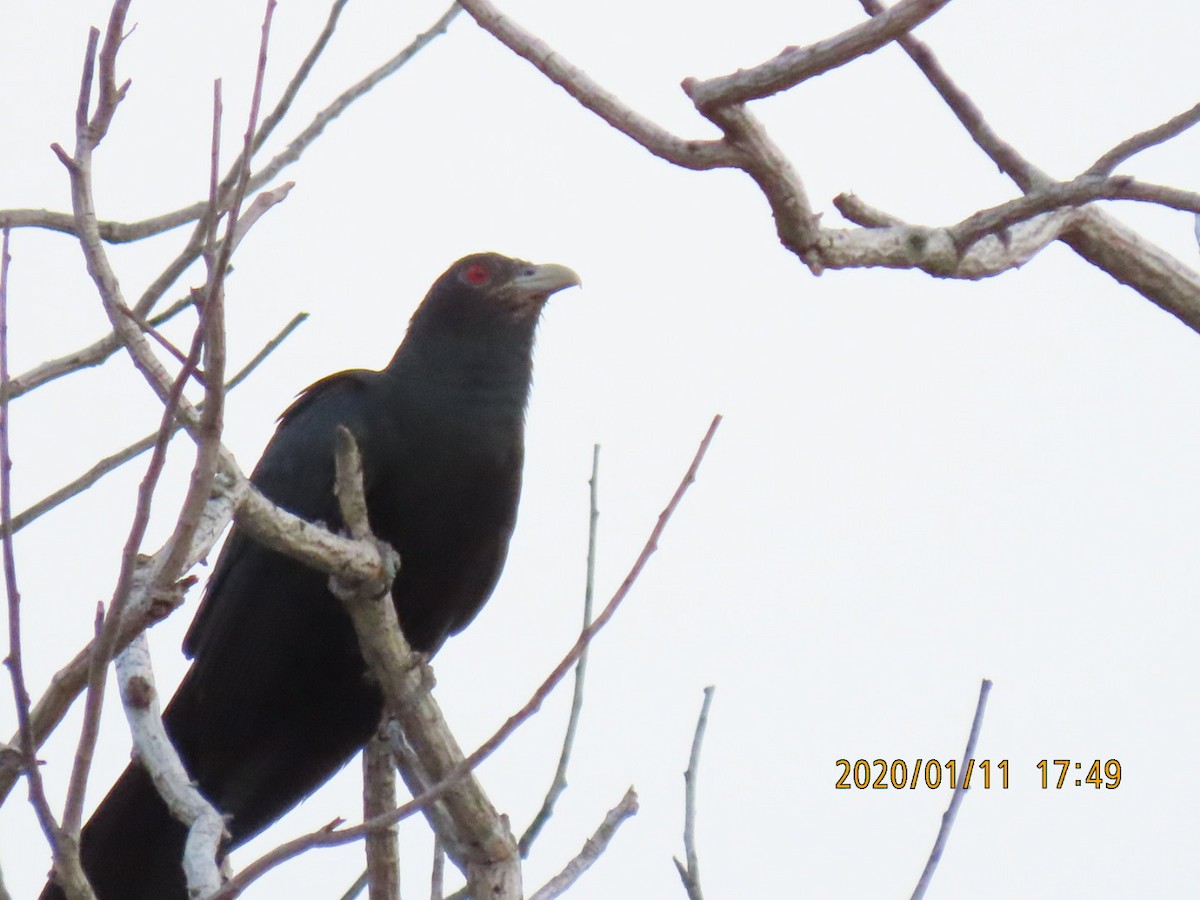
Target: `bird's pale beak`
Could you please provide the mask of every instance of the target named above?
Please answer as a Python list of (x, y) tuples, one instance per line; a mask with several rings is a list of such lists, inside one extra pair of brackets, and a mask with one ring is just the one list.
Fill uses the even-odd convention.
[(578, 274), (568, 267), (557, 264), (528, 265), (521, 269), (513, 279), (512, 284), (521, 295), (531, 297), (546, 297), (568, 287), (581, 285), (581, 280)]

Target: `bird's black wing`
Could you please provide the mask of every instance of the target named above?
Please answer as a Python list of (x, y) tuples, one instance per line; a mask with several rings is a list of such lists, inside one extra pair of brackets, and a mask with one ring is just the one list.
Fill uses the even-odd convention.
[[(372, 440), (370, 418), (363, 408), (380, 373), (366, 370), (348, 370), (325, 377), (306, 388), (278, 418), (276, 432), (250, 479), (271, 501), (306, 520), (320, 522), (333, 529), (340, 527), (340, 515), (333, 490), (334, 466), (334, 428), (341, 423), (353, 432), (361, 447)], [(205, 637), (210, 631), (226, 631), (220, 621), (246, 614), (235, 601), (222, 599), (224, 583), (245, 561), (246, 553), (262, 552), (252, 539), (235, 525), (208, 580), (204, 598), (185, 637), (183, 647), (188, 658), (196, 658), (204, 646), (216, 643)], [(364, 461), (364, 489), (377, 470), (371, 463)]]
[[(195, 660), (164, 716), (168, 731), (206, 795), (232, 818), (230, 829), (237, 843), (258, 831), (327, 778), (366, 740), (379, 717), (379, 692), (367, 683), (351, 622), (327, 588), (328, 576), (263, 546), (235, 527), (216, 565), (202, 605), (185, 639), (185, 652)], [(337, 374), (314, 384), (286, 411), (251, 480), (271, 501), (304, 518), (337, 529), (341, 524), (333, 491), (335, 430), (339, 424), (351, 429), (364, 452), (364, 480), (368, 490), (381, 473), (372, 450), (378, 429), (380, 396), (388, 393), (387, 375), (357, 370)]]

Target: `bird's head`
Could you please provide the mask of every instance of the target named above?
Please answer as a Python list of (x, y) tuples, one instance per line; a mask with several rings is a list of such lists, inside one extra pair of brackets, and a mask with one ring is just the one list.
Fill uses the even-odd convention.
[(462, 258), (451, 266), (434, 284), (413, 317), (413, 325), (417, 326), (422, 319), (431, 318), (445, 323), (454, 322), (468, 328), (477, 324), (509, 322), (535, 323), (549, 296), (565, 288), (582, 284), (579, 276), (568, 267), (556, 264), (535, 264), (494, 253), (479, 253)]
[(527, 391), (535, 329), (548, 297), (564, 288), (580, 284), (579, 276), (571, 269), (557, 264), (538, 265), (492, 253), (478, 253), (460, 259), (437, 279), (412, 317), (407, 334), (388, 367), (419, 365), (427, 370), (425, 377), (453, 380), (481, 377), (484, 371), (492, 370), (491, 378), (505, 379), (500, 373), (517, 373)]

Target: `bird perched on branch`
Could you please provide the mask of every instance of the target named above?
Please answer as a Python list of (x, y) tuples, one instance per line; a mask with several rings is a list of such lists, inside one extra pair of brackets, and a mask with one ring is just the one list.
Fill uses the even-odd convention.
[[(335, 428), (343, 424), (355, 435), (362, 454), (364, 487), (372, 530), (399, 552), (402, 563), (392, 591), (401, 627), (413, 649), (430, 655), (475, 617), (498, 581), (515, 522), (522, 476), (524, 416), (530, 386), (535, 329), (548, 295), (581, 282), (573, 271), (561, 265), (537, 265), (491, 253), (466, 256), (439, 278), (412, 317), (406, 336), (386, 369), (338, 372), (310, 386), (285, 412), (251, 479), (270, 500), (301, 517), (341, 527), (334, 489)], [(328, 576), (256, 543), (235, 526), (218, 559), (183, 649), (194, 661), (163, 716), (166, 729), (200, 791), (227, 817), (232, 847), (244, 842), (281, 816), (340, 769), (369, 738), (382, 715), (382, 694), (369, 680), (349, 616), (328, 589)], [(181, 863), (187, 830), (172, 818), (140, 763), (131, 763), (82, 831), (82, 862), (100, 900), (183, 900), (187, 895)], [(51, 883), (41, 900), (63, 897), (61, 889)]]

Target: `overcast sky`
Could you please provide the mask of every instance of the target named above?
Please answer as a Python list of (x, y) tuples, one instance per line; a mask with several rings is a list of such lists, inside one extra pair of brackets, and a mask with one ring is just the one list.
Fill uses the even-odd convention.
[[(683, 897), (670, 857), (682, 853), (683, 773), (704, 685), (717, 685), (701, 766), (698, 841), (708, 897), (907, 897), (924, 865), (950, 791), (835, 790), (839, 759), (944, 760), (960, 757), (982, 678), (995, 682), (976, 758), (1009, 761), (1009, 787), (970, 792), (929, 896), (934, 898), (1193, 897), (1200, 878), (1197, 669), (1200, 489), (1200, 342), (1191, 330), (1058, 245), (1016, 272), (974, 284), (881, 270), (812, 274), (778, 244), (766, 203), (743, 173), (678, 171), (611, 130), (463, 16), (409, 66), (344, 115), (282, 178), (298, 185), (244, 242), (228, 285), (231, 362), (238, 366), (300, 309), (312, 317), (229, 402), (225, 442), (249, 470), (292, 395), (338, 368), (385, 365), (426, 288), (458, 256), (487, 249), (576, 268), (585, 288), (553, 297), (541, 327), (529, 421), (525, 495), (506, 573), (484, 613), (436, 658), (437, 697), (464, 747), (474, 747), (525, 700), (574, 639), (582, 599), (591, 444), (602, 443), (599, 596), (619, 585), (715, 412), (726, 415), (706, 463), (625, 609), (595, 644), (570, 789), (524, 871), (528, 891), (558, 871), (632, 783), (642, 806), (570, 897)], [(1118, 141), (1195, 104), (1200, 9), (1191, 0), (957, 0), (919, 31), (1005, 139), (1051, 174), (1070, 178)], [(1015, 195), (900, 51), (890, 47), (753, 108), (792, 159), (826, 222), (840, 223), (830, 199), (844, 190), (911, 222), (943, 226)], [(212, 79), (225, 79), (227, 159), (239, 143), (252, 82), (261, 4), (216, 1), (135, 5), (119, 69), (134, 85), (95, 161), (100, 216), (131, 221), (194, 202), (206, 191)], [(863, 18), (853, 0), (699, 5), (672, 0), (578, 3), (508, 0), (500, 6), (637, 109), (686, 137), (714, 136), (677, 86), (685, 76), (716, 76), (832, 35)], [(9, 3), (0, 26), (0, 207), (69, 208), (67, 179), (48, 144), (69, 145), (86, 27), (106, 21), (105, 2)], [(23, 532), (16, 543), (33, 695), (88, 638), (95, 602), (110, 597), (143, 460)], [(124, 358), (21, 398), (13, 407), (16, 508), (22, 508), (158, 424), (157, 402)], [(93, 341), (108, 329), (73, 239), (23, 229), (13, 233), (9, 331), (14, 372)], [(277, 152), (329, 100), (439, 17), (440, 3), (354, 0), (322, 64), (265, 153)], [(563, 689), (480, 773), (488, 792), (520, 831), (538, 808), (556, 761), (570, 691)], [(361, 870), (359, 848), (317, 851), (261, 880), (246, 897), (338, 898)], [(0, 865), (15, 899), (37, 896), (50, 856), (19, 788), (0, 815)], [(357, 763), (234, 859), (243, 864), (277, 842), (360, 810)], [(283, 3), (275, 15), (267, 93), (272, 102), (324, 22), (325, 3)], [(1193, 133), (1137, 157), (1122, 170), (1186, 189), (1197, 185), (1200, 138)], [(1198, 258), (1191, 217), (1128, 205), (1112, 210), (1189, 266)], [(1121, 787), (1041, 789), (1040, 759), (1120, 760)], [(127, 294), (136, 296), (184, 240), (183, 231), (111, 252)], [(128, 759), (128, 733), (112, 696), (88, 800), (96, 803)], [(161, 690), (168, 691), (185, 670), (178, 645), (201, 593), (151, 633)], [(48, 789), (60, 809), (80, 719), (76, 710), (43, 751)], [(192, 458), (190, 444), (178, 440), (148, 548), (164, 540)], [(402, 826), (407, 895), (425, 896), (430, 843), (421, 821)], [(9, 702), (0, 704), (0, 736), (15, 729)]]

